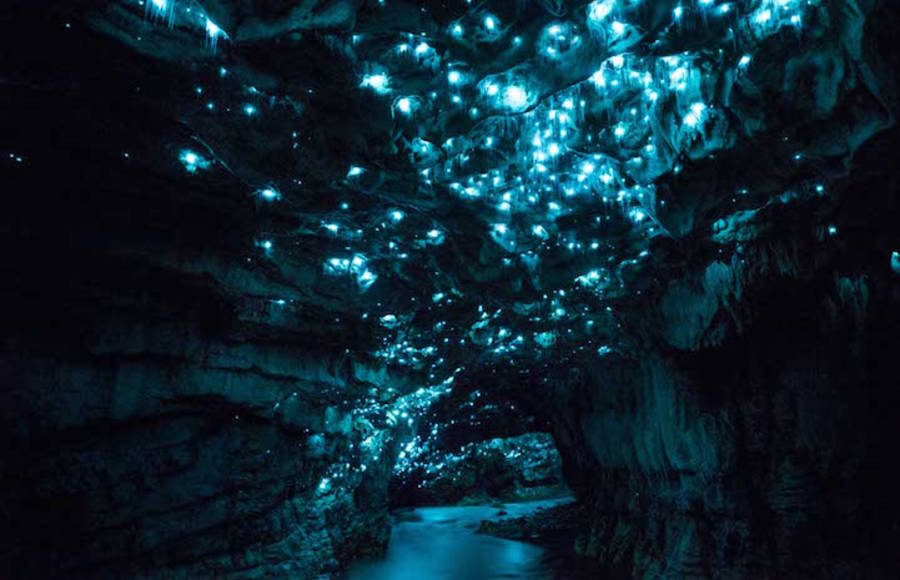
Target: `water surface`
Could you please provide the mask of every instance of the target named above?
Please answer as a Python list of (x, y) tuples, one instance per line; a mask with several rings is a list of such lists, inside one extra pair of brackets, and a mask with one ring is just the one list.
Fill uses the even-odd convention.
[[(350, 567), (345, 578), (349, 580), (452, 580), (577, 578), (577, 574), (560, 571), (561, 559), (543, 548), (527, 543), (497, 538), (475, 532), (482, 520), (500, 518), (500, 508), (486, 505), (418, 508), (396, 514), (387, 551), (383, 558), (358, 561)], [(571, 500), (564, 498), (530, 502), (505, 504), (502, 509), (508, 512), (506, 518), (520, 517), (540, 507), (551, 507)]]

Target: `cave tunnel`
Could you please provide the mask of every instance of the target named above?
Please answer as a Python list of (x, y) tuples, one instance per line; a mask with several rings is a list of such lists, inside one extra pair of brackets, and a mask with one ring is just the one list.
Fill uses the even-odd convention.
[(900, 374), (900, 132), (897, 128), (900, 8), (894, 0), (8, 0), (2, 4), (2, 183), (0, 297), (0, 578), (344, 578), (359, 580), (531, 578), (879, 579), (900, 577)]

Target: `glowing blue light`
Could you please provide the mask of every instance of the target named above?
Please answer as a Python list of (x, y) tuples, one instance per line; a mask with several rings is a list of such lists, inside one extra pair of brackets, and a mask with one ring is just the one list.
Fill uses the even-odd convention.
[(357, 282), (362, 289), (364, 290), (370, 287), (376, 281), (378, 276), (372, 272), (368, 269), (364, 269), (357, 277)]
[(207, 41), (213, 50), (216, 48), (217, 41), (220, 36), (228, 38), (222, 29), (207, 17), (205, 23), (205, 28)]
[(166, 17), (168, 21), (168, 25), (171, 27), (174, 22), (174, 3), (170, 4), (167, 0), (151, 0), (146, 3), (146, 11), (153, 19)]
[(615, 21), (611, 23), (611, 29), (613, 33), (617, 36), (621, 36), (625, 32), (626, 26), (625, 24), (619, 21)]
[(461, 37), (464, 31), (462, 26), (461, 25), (457, 23), (457, 24), (453, 25), (451, 29), (451, 34), (455, 37)]
[(441, 245), (444, 241), (444, 233), (437, 229), (433, 229), (427, 232), (428, 243), (434, 245)]
[(366, 88), (370, 88), (381, 95), (390, 91), (389, 85), (390, 83), (389, 77), (383, 73), (376, 73), (378, 74), (365, 75), (362, 80), (360, 86)]
[(258, 192), (259, 196), (266, 201), (276, 201), (281, 199), (281, 195), (278, 191), (270, 187), (262, 189)]
[(333, 233), (337, 233), (339, 229), (339, 225), (338, 224), (330, 223), (322, 223), (323, 227), (329, 231)]
[(213, 22), (208, 18), (206, 20), (205, 28), (208, 35), (213, 38), (217, 36), (221, 33), (221, 29)]
[(698, 102), (691, 105), (689, 112), (685, 115), (684, 120), (685, 125), (692, 128), (697, 126), (703, 121), (705, 112), (707, 107), (703, 102)]
[(683, 15), (683, 7), (679, 5), (673, 9), (673, 17), (676, 21), (681, 19)]
[(749, 55), (744, 55), (739, 59), (738, 66), (741, 68), (745, 68), (750, 64), (751, 60), (751, 56)]
[(683, 91), (687, 87), (688, 71), (684, 66), (679, 66), (670, 73), (669, 77), (672, 88), (678, 91)]
[(334, 258), (330, 258), (326, 264), (336, 271), (343, 270), (347, 270), (349, 267), (349, 259)]
[(184, 166), (189, 173), (194, 173), (199, 169), (207, 169), (210, 165), (210, 161), (191, 150), (186, 149), (181, 151), (179, 156), (179, 160)]
[(408, 115), (411, 111), (411, 103), (410, 99), (406, 97), (403, 97), (397, 100), (397, 108), (403, 113)]
[(390, 217), (393, 222), (398, 223), (404, 219), (405, 215), (402, 211), (398, 210), (394, 210), (390, 212)]
[(257, 111), (256, 107), (254, 105), (250, 104), (245, 104), (243, 107), (243, 112), (248, 116), (253, 116)]
[(460, 72), (455, 70), (449, 72), (447, 76), (448, 82), (451, 84), (457, 84), (461, 81), (462, 77)]
[(484, 19), (483, 23), (485, 27), (488, 31), (494, 31), (497, 25), (496, 19), (491, 15), (487, 15)]
[(153, 0), (148, 4), (148, 8), (150, 8), (157, 14), (161, 15), (165, 14), (168, 8), (168, 4), (167, 0)]
[(528, 95), (523, 87), (516, 85), (512, 85), (505, 88), (503, 94), (503, 103), (508, 107), (515, 110), (519, 110), (525, 108), (528, 102)]
[(592, 22), (598, 23), (605, 19), (612, 11), (615, 5), (615, 0), (595, 0), (588, 5), (588, 19)]
[(427, 43), (423, 41), (418, 44), (415, 49), (415, 54), (419, 55), (423, 55), (429, 52), (431, 48)]
[(346, 177), (350, 178), (357, 177), (362, 174), (365, 170), (361, 167), (353, 165), (351, 165), (347, 173)]
[(771, 17), (771, 11), (767, 9), (763, 9), (758, 12), (753, 18), (754, 22), (761, 25), (765, 24), (770, 21)]

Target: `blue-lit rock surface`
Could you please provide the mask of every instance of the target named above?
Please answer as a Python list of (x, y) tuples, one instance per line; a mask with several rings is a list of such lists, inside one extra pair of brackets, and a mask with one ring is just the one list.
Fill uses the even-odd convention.
[(465, 445), (453, 451), (442, 449), (426, 449), (408, 460), (405, 449), (396, 469), (392, 493), (393, 503), (403, 505), (438, 505), (450, 503), (487, 503), (493, 500), (520, 501), (564, 495), (568, 495), (562, 479), (560, 457), (551, 437), (544, 433), (529, 433), (518, 437), (498, 438)]
[[(396, 504), (504, 495), (478, 478), (477, 450), (552, 455), (545, 443), (515, 445), (525, 433), (548, 433), (558, 450), (563, 478), (581, 506), (571, 549), (629, 577), (894, 577), (900, 510), (892, 467), (900, 434), (895, 354), (900, 351), (900, 192), (895, 168), (899, 16), (888, 0), (650, 0), (426, 2), (395, 0), (89, 0), (39, 3), (15, 0), (0, 8), (4, 44), (2, 160), (0, 409), (5, 445), (0, 461), (1, 568), (18, 577), (316, 577), (386, 547), (391, 490)], [(454, 457), (466, 485), (452, 483)]]

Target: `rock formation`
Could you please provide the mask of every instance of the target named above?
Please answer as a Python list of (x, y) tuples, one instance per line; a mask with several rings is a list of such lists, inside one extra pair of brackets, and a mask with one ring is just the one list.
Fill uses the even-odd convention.
[[(639, 578), (895, 578), (900, 515), (892, 464), (900, 437), (897, 355), (900, 349), (900, 193), (896, 168), (900, 13), (888, 0), (650, 0), (423, 2), (404, 0), (82, 0), (65, 2), (12, 0), (0, 8), (4, 49), (0, 310), (0, 412), (5, 443), (0, 459), (0, 567), (8, 577), (313, 577), (335, 573), (351, 559), (385, 549), (390, 502), (458, 501), (476, 492), (502, 498), (551, 481), (555, 456), (579, 506), (572, 548), (601, 567)], [(523, 452), (535, 468), (503, 461)]]

